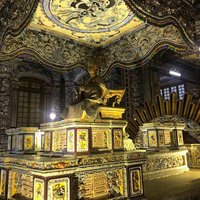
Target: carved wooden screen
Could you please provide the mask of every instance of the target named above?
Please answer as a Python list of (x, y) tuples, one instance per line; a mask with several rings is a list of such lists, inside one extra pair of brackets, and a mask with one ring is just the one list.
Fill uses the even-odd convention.
[(43, 90), (43, 82), (37, 79), (33, 78), (21, 78), (20, 81), (20, 85), (18, 90), (17, 117), (17, 127), (21, 127), (38, 126), (42, 121), (42, 113), (44, 105)]

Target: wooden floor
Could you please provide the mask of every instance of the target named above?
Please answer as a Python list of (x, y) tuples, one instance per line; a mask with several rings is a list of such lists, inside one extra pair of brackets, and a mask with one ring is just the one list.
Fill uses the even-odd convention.
[(169, 177), (151, 181), (145, 182), (144, 186), (145, 194), (145, 198), (148, 200), (200, 200), (200, 169), (193, 169), (188, 172), (183, 173), (183, 174), (171, 176)]

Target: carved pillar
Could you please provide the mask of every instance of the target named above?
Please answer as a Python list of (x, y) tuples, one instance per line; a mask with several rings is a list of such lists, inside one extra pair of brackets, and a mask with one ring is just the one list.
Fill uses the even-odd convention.
[(14, 128), (17, 127), (17, 112), (18, 98), (18, 94), (17, 90), (19, 86), (19, 82), (18, 80), (14, 80), (14, 78), (11, 82), (11, 87), (10, 92), (11, 90), (11, 96), (10, 111), (10, 127)]
[(156, 95), (159, 95), (160, 93), (159, 78), (159, 74), (158, 70), (152, 67), (148, 66), (147, 66), (143, 68), (143, 73), (142, 71), (143, 77), (143, 83), (144, 97), (144, 101), (147, 101), (154, 102), (155, 100)]
[[(79, 83), (79, 78), (77, 80), (77, 74), (82, 74), (85, 72), (80, 71), (76, 71), (72, 76), (69, 72), (64, 75), (65, 85), (65, 110), (67, 109), (70, 104), (74, 103), (77, 97), (76, 96), (75, 90), (76, 90), (78, 86), (76, 84), (81, 84), (80, 85), (84, 83), (84, 80), (81, 78), (80, 82)], [(66, 113), (64, 112), (64, 114), (68, 114)], [(84, 78), (83, 76), (79, 76), (82, 77)], [(76, 83), (75, 85), (75, 81)]]
[(142, 73), (142, 69), (140, 68), (132, 70), (125, 70), (124, 76), (125, 76), (124, 80), (126, 89), (125, 100), (126, 114), (126, 118), (132, 117), (134, 113), (134, 109), (140, 107), (143, 102), (143, 84)]
[(106, 76), (105, 81), (106, 86), (111, 89), (115, 89), (120, 88), (120, 89), (124, 87), (123, 84), (124, 86), (124, 77), (123, 79), (124, 73), (124, 69), (120, 68), (113, 68), (110, 73)]
[(63, 76), (61, 76), (60, 85), (60, 108), (61, 114), (64, 110), (65, 108), (65, 100), (66, 102), (65, 96), (66, 98), (65, 89), (65, 81)]
[(52, 91), (53, 86), (51, 85), (46, 84), (44, 87), (44, 111), (43, 122), (50, 122), (50, 116), (49, 118), (51, 110), (52, 108), (53, 110), (53, 91), (52, 93), (53, 89)]
[(53, 102), (52, 100), (52, 105), (51, 109), (53, 109), (56, 113), (56, 117), (55, 121), (57, 121), (61, 119), (60, 117), (62, 112), (61, 99), (62, 98), (64, 98), (65, 94), (62, 94), (61, 89), (61, 78), (60, 74), (55, 74), (54, 72), (54, 83), (52, 92)]
[(73, 98), (75, 98), (74, 95), (75, 91), (75, 87), (74, 83), (70, 80), (65, 80), (65, 108), (67, 108), (72, 101), (73, 103)]
[(7, 145), (7, 138), (4, 131), (10, 127), (10, 110), (11, 92), (11, 75), (8, 70), (7, 67), (4, 67), (0, 66), (0, 149), (5, 149)]

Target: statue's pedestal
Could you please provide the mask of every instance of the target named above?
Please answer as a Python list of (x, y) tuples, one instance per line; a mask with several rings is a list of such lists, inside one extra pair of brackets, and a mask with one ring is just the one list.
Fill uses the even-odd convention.
[(141, 152), (117, 152), (98, 155), (80, 156), (66, 158), (60, 157), (61, 158), (40, 157), (36, 155), (9, 155), (0, 158), (1, 166), (1, 196), (5, 198), (20, 199), (48, 200), (61, 199), (69, 199), (73, 200), (78, 199), (106, 199), (131, 198), (144, 196), (143, 195), (142, 164), (146, 158), (145, 153)]
[(172, 151), (164, 152), (148, 152), (147, 155), (147, 160), (143, 166), (143, 173), (144, 181), (148, 181), (150, 180), (157, 179), (173, 175), (176, 175), (181, 173), (186, 172), (189, 170), (187, 162), (187, 150), (170, 150)]
[(173, 123), (144, 123), (143, 126), (140, 126), (140, 131), (142, 132), (143, 136), (143, 147), (147, 149), (149, 151), (163, 151), (176, 150), (180, 149), (183, 150), (187, 149), (184, 146), (183, 136), (182, 129), (183, 131), (185, 125), (183, 124), (178, 124), (174, 125)]
[(126, 125), (126, 121), (122, 120), (77, 120), (65, 120), (57, 122), (42, 124), (41, 128), (44, 133), (44, 147), (43, 151), (45, 155), (56, 155), (60, 154), (67, 155), (87, 155), (101, 153), (105, 152), (124, 151), (124, 129)]
[(185, 172), (189, 170), (187, 163), (187, 155), (186, 157), (188, 151), (184, 145), (182, 130), (184, 129), (184, 124), (162, 123), (145, 123), (140, 128), (143, 134), (143, 146), (147, 151), (147, 162), (143, 166), (144, 176), (144, 180), (149, 180), (156, 179)]
[(142, 164), (146, 159), (146, 153), (143, 151), (131, 151), (132, 146), (125, 132), (126, 121), (118, 119), (103, 119), (89, 120), (73, 119), (49, 123), (41, 124), (41, 130), (30, 128), (21, 128), (8, 130), (7, 133), (9, 137), (8, 154), (0, 158), (0, 168), (1, 172), (0, 189), (0, 194), (3, 199), (38, 200), (56, 200), (101, 199), (139, 199), (143, 197), (144, 192), (143, 185)]

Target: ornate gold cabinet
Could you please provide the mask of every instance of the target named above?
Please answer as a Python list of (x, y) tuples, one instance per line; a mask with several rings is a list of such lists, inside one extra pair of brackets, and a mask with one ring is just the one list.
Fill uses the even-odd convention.
[(143, 184), (142, 165), (146, 158), (146, 152), (133, 149), (129, 143), (129, 151), (126, 150), (126, 142), (133, 143), (128, 138), (125, 131), (126, 121), (119, 119), (100, 119), (92, 120), (88, 119), (66, 120), (42, 124), (40, 125), (41, 130), (34, 128), (21, 128), (8, 130), (9, 141), (7, 154), (0, 158), (0, 167), (1, 173), (0, 188), (0, 194), (3, 199), (47, 200), (110, 199), (127, 199), (142, 198), (144, 194)]
[(174, 125), (173, 123), (144, 123), (140, 128), (141, 131), (143, 136), (143, 147), (147, 149), (148, 150), (155, 150), (159, 151), (165, 149), (165, 150), (169, 149), (181, 149), (184, 145), (183, 139), (183, 135), (182, 130), (183, 130), (185, 125), (183, 124), (178, 124)]
[(144, 180), (150, 180), (154, 179), (168, 176), (185, 172), (189, 170), (187, 163), (187, 153), (188, 151), (184, 145), (183, 139), (183, 135), (182, 131), (184, 128), (184, 124), (164, 123), (145, 123), (140, 128), (143, 138), (143, 146), (147, 151), (147, 162), (143, 166), (144, 176)]
[(137, 197), (138, 198), (143, 196), (143, 188), (142, 165), (146, 158), (146, 155), (142, 152), (117, 152), (115, 153), (108, 153), (104, 155), (76, 156), (77, 157), (72, 156), (67, 158), (63, 157), (43, 157), (31, 155), (9, 155), (0, 158), (1, 164), (1, 171), (0, 190), (1, 198), (5, 199), (8, 198), (16, 199), (45, 200), (53, 200), (57, 199), (62, 200), (71, 199), (69, 200), (82, 199), (117, 199), (123, 198), (128, 199)]

